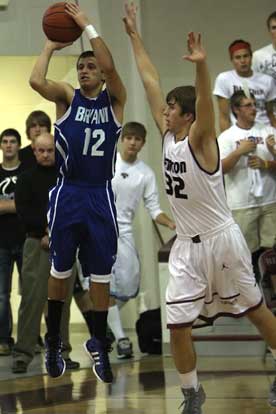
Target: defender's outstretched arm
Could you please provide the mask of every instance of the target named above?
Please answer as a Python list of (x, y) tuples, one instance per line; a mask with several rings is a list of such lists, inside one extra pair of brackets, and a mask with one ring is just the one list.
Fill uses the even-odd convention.
[(166, 129), (164, 117), (163, 113), (166, 106), (161, 87), (159, 75), (157, 69), (153, 64), (144, 46), (142, 39), (137, 30), (136, 18), (137, 8), (132, 1), (130, 4), (125, 3), (125, 16), (123, 19), (125, 26), (126, 33), (129, 35), (137, 66), (147, 97), (153, 117), (162, 135)]

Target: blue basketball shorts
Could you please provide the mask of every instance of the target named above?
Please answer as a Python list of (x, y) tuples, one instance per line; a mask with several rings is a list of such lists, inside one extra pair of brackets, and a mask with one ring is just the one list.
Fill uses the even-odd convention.
[(52, 265), (51, 270), (51, 275), (57, 278), (68, 278), (71, 274), (72, 268), (76, 258), (77, 249), (79, 249), (78, 256), (82, 269), (83, 275), (101, 283), (105, 283), (109, 281), (112, 267), (116, 259), (118, 231), (114, 198), (110, 182), (107, 182), (106, 186), (83, 186), (66, 183), (59, 184), (50, 192), (49, 201), (48, 221), (50, 238), (50, 248)]

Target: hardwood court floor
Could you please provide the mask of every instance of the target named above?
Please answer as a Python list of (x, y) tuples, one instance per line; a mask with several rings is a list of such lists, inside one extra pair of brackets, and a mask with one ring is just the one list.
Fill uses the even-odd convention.
[[(81, 369), (77, 371), (66, 372), (62, 378), (54, 380), (45, 375), (42, 358), (38, 356), (25, 375), (15, 375), (10, 373), (11, 357), (0, 357), (0, 414), (24, 413), (24, 414), (171, 414), (182, 412), (178, 408), (182, 401), (177, 377), (171, 357), (145, 356), (139, 354), (135, 343), (135, 357), (132, 361), (117, 362), (114, 352), (111, 357), (115, 379), (114, 385), (106, 385), (96, 381), (81, 346), (84, 336), (73, 334), (74, 351), (71, 358), (78, 359), (81, 363)], [(264, 364), (260, 357), (199, 357), (198, 362), (200, 378), (207, 395), (207, 399), (204, 405), (203, 414), (271, 414), (276, 413), (276, 409), (270, 408), (267, 403), (268, 390), (274, 378), (274, 364), (270, 356)]]

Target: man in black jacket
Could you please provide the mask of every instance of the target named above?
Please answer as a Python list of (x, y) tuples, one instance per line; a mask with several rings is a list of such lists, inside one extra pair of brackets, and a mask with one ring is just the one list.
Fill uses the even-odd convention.
[(23, 245), (25, 237), (23, 229), (17, 217), (14, 199), (14, 195), (17, 178), (21, 174), (23, 169), (18, 156), (19, 150), (21, 143), (21, 137), (17, 130), (10, 128), (3, 131), (0, 135), (0, 149), (3, 155), (3, 161), (0, 165), (0, 356), (10, 355), (13, 343), (12, 332), (12, 317), (10, 301), (11, 282), (14, 264), (16, 263), (19, 276), (21, 271)]
[[(12, 369), (13, 373), (24, 373), (34, 356), (36, 342), (40, 329), (41, 316), (47, 299), (47, 284), (50, 271), (49, 250), (49, 242), (47, 220), (47, 214), (49, 191), (56, 185), (56, 179), (54, 138), (50, 133), (44, 133), (35, 139), (34, 146), (34, 152), (37, 163), (34, 167), (25, 171), (18, 180), (15, 193), (16, 210), (25, 227), (27, 236), (24, 244), (22, 274), (22, 297), (18, 314), (17, 341), (14, 347)], [(69, 312), (64, 312), (62, 324), (64, 351), (63, 357), (66, 363), (67, 369), (78, 368), (79, 364), (68, 358), (71, 347), (68, 341)], [(72, 295), (73, 282), (67, 299), (69, 308)]]

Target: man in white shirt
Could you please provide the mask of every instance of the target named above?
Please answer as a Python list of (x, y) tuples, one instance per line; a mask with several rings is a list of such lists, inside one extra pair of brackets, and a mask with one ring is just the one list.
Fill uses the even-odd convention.
[(273, 102), (276, 98), (276, 85), (271, 76), (253, 71), (251, 67), (252, 61), (252, 54), (251, 45), (246, 41), (239, 39), (231, 43), (228, 49), (234, 70), (223, 72), (218, 75), (215, 81), (215, 85), (213, 93), (217, 97), (219, 110), (219, 123), (221, 132), (225, 130), (235, 123), (235, 118), (230, 108), (230, 98), (235, 91), (242, 89), (251, 93), (255, 96), (257, 113), (256, 114), (256, 122), (276, 127), (276, 119), (273, 113)]
[(141, 200), (143, 200), (144, 204), (152, 218), (157, 223), (166, 226), (173, 230), (175, 229), (175, 224), (160, 208), (157, 185), (154, 173), (150, 167), (137, 157), (145, 143), (146, 135), (146, 130), (144, 126), (137, 122), (129, 122), (122, 128), (121, 150), (117, 157), (115, 175), (112, 181), (112, 186), (116, 200), (117, 220), (119, 228), (118, 250), (116, 262), (112, 270), (112, 277), (110, 287), (111, 298), (108, 319), (108, 323), (115, 337), (117, 344), (117, 354), (118, 358), (123, 359), (132, 357), (132, 344), (125, 334), (122, 325), (117, 300), (121, 305), (126, 303), (129, 299), (137, 296), (140, 284), (140, 267), (139, 260), (134, 241), (132, 225), (135, 213)]
[[(271, 38), (272, 43), (266, 46), (259, 49), (253, 53), (252, 67), (254, 71), (272, 76), (276, 85), (276, 12), (272, 12), (269, 16), (266, 21), (268, 30)], [(273, 105), (273, 111), (276, 115), (276, 100), (274, 100)]]
[(236, 118), (236, 123), (222, 133), (218, 139), (221, 155), (223, 171), (225, 175), (225, 186), (228, 204), (235, 220), (239, 225), (246, 240), (252, 255), (256, 274), (257, 260), (260, 252), (264, 249), (271, 248), (275, 242), (276, 204), (276, 183), (275, 179), (276, 163), (274, 159), (272, 142), (276, 131), (273, 127), (261, 125), (255, 122), (256, 112), (256, 101), (252, 94), (247, 97), (243, 91), (236, 91), (230, 99), (231, 108)]
[(272, 43), (258, 50), (253, 53), (253, 57), (252, 64), (253, 70), (262, 73), (272, 76), (276, 82), (276, 12), (272, 12), (267, 19), (267, 26), (271, 39)]

